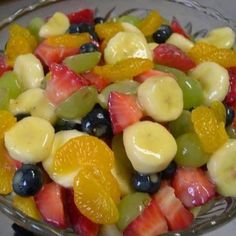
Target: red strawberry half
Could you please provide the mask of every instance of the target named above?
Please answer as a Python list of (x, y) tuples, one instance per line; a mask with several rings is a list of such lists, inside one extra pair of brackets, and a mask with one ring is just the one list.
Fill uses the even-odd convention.
[(65, 65), (59, 64), (52, 64), (50, 67), (51, 74), (51, 78), (48, 82), (46, 88), (46, 95), (52, 104), (57, 105), (61, 102), (65, 100), (67, 98), (74, 92), (81, 88), (81, 87), (89, 85), (89, 82), (81, 76), (76, 74), (67, 67)]
[(75, 12), (69, 14), (68, 17), (70, 21), (71, 25), (72, 24), (86, 23), (93, 24), (94, 22), (94, 11), (90, 9), (83, 9), (83, 10)]
[(154, 54), (154, 62), (158, 64), (164, 65), (178, 69), (183, 71), (186, 72), (195, 67), (196, 65), (182, 50), (175, 46), (170, 44), (164, 43), (165, 44), (161, 44), (156, 47), (153, 52)]
[(225, 103), (229, 105), (233, 105), (236, 101), (236, 67), (231, 67), (233, 68), (229, 68), (228, 70), (230, 82), (230, 86), (229, 91), (225, 99)]
[(174, 16), (171, 22), (171, 26), (172, 32), (174, 32), (180, 34), (186, 38), (189, 39), (189, 37), (182, 27), (178, 21)]
[(141, 119), (143, 115), (140, 107), (135, 96), (123, 94), (118, 92), (111, 92), (109, 96), (108, 103), (108, 108), (112, 124), (113, 132), (114, 134), (121, 133), (125, 128)]
[(172, 184), (175, 190), (176, 195), (181, 201), (185, 206), (190, 208), (192, 207), (199, 206), (204, 204), (210, 200), (215, 196), (215, 184), (211, 183), (208, 177), (202, 169), (198, 168), (188, 168), (184, 167), (186, 168), (178, 168), (174, 177), (173, 180)]
[(154, 198), (162, 213), (167, 221), (170, 230), (174, 231), (177, 230), (181, 230), (186, 228), (192, 224), (194, 218), (191, 212), (185, 208), (181, 202), (175, 195), (175, 190), (171, 187), (167, 185), (165, 185), (161, 187), (161, 189), (154, 196)]
[(124, 236), (156, 236), (167, 232), (168, 231), (168, 227), (166, 221), (154, 199), (150, 203), (150, 205), (145, 208), (141, 215), (138, 216), (134, 221), (130, 223), (123, 233)]
[(37, 207), (39, 210), (44, 220), (49, 223), (55, 226), (62, 228), (66, 228), (67, 226), (64, 208), (63, 201), (63, 189), (57, 184), (53, 182), (43, 186), (39, 193), (35, 196), (35, 200)]
[(11, 68), (7, 66), (6, 61), (6, 59), (3, 53), (0, 53), (0, 76), (2, 76), (4, 72), (5, 73), (7, 71), (11, 70)]

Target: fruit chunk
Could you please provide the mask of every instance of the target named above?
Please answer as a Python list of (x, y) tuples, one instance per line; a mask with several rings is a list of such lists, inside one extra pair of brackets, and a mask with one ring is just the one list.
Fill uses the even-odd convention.
[(123, 140), (125, 148), (127, 155), (131, 162), (135, 170), (141, 173), (148, 174), (159, 172), (163, 170), (167, 167), (174, 157), (177, 151), (177, 146), (175, 140), (171, 134), (167, 131), (165, 127), (157, 123), (149, 121), (141, 121), (127, 127), (124, 131), (123, 136)]
[(5, 133), (13, 127), (16, 123), (16, 118), (12, 115), (13, 114), (9, 112), (4, 110), (0, 110), (0, 140), (1, 142), (2, 138), (4, 138)]
[(79, 11), (78, 11), (70, 13), (69, 15), (68, 13), (68, 17), (69, 19), (71, 24), (87, 23), (92, 24), (94, 23), (94, 11), (91, 9), (84, 9)]
[(175, 190), (171, 187), (167, 185), (163, 185), (161, 189), (159, 190), (157, 194), (154, 195), (154, 200), (160, 209), (162, 213), (167, 221), (170, 230), (182, 230), (186, 228), (191, 225), (194, 219), (192, 213), (184, 207), (180, 200), (175, 196)]
[(109, 96), (108, 103), (108, 108), (112, 125), (113, 133), (116, 134), (122, 132), (125, 128), (141, 119), (143, 114), (137, 102), (137, 100), (134, 96), (130, 95), (128, 95), (116, 92), (111, 92)]
[(227, 142), (212, 155), (207, 165), (208, 172), (211, 178), (214, 182), (216, 184), (217, 192), (222, 195), (228, 197), (228, 196), (232, 196), (232, 197), (236, 196), (236, 192), (234, 186), (236, 180), (235, 177), (235, 162), (236, 140), (230, 138)]
[(162, 122), (174, 120), (178, 118), (182, 112), (183, 108), (183, 93), (181, 89), (174, 78), (167, 76), (163, 76), (159, 77), (153, 77), (147, 80), (141, 84), (138, 88), (138, 99), (140, 104), (147, 114), (157, 121)]
[(28, 117), (18, 122), (14, 127), (5, 133), (5, 145), (11, 157), (16, 160), (20, 161), (24, 163), (36, 163), (41, 161), (45, 159), (49, 155), (51, 147), (53, 142), (54, 136), (54, 130), (50, 123), (43, 119), (36, 117)]
[(227, 94), (224, 102), (229, 105), (231, 105), (235, 103), (236, 99), (236, 67), (233, 67), (228, 69), (229, 79), (230, 84), (228, 93)]
[(2, 53), (0, 53), (0, 76), (1, 76), (7, 71), (11, 70), (11, 69), (6, 63), (6, 56)]
[(173, 45), (165, 43), (166, 44), (161, 44), (156, 47), (153, 52), (154, 54), (154, 62), (157, 64), (165, 65), (170, 67), (174, 67), (175, 68), (183, 71), (186, 72), (195, 67), (195, 64), (193, 60), (189, 57), (181, 50), (177, 47)]
[(124, 236), (140, 236), (144, 235), (149, 236), (160, 235), (166, 233), (168, 230), (167, 222), (166, 221), (154, 199), (153, 199), (148, 206), (144, 209), (143, 213), (139, 216), (130, 224), (128, 226), (123, 233)]
[(212, 62), (203, 62), (189, 72), (189, 76), (194, 79), (198, 80), (203, 88), (204, 102), (206, 105), (210, 105), (214, 100), (223, 101), (227, 94), (229, 89), (229, 75), (226, 69), (216, 63)]
[(40, 29), (45, 23), (44, 19), (43, 19), (39, 17), (34, 17), (29, 23), (27, 27), (29, 31), (30, 31), (32, 35), (34, 35), (37, 40), (40, 41), (40, 38), (39, 33)]
[(174, 16), (171, 22), (171, 27), (172, 31), (179, 34), (184, 36), (185, 38), (189, 39), (189, 37), (186, 33), (183, 28), (175, 17)]
[(35, 196), (35, 200), (37, 207), (41, 214), (44, 220), (50, 224), (60, 228), (65, 228), (67, 227), (66, 216), (65, 217), (64, 202), (63, 196), (64, 190), (60, 186), (53, 182), (51, 183), (45, 184), (39, 193)]
[(102, 225), (100, 230), (99, 232), (99, 236), (121, 236), (123, 235), (122, 232), (120, 232), (115, 224), (112, 224), (108, 225)]
[(214, 62), (226, 68), (232, 67), (236, 66), (236, 52), (232, 50), (228, 49), (221, 49), (209, 44), (201, 42), (197, 42), (194, 46), (189, 52), (188, 54), (191, 59), (196, 63), (198, 64), (204, 62), (211, 61), (209, 62)]
[(178, 168), (172, 182), (173, 188), (174, 186), (176, 196), (177, 196), (186, 207), (191, 208), (191, 207), (203, 205), (210, 200), (215, 196), (215, 184), (211, 183), (207, 175), (202, 169), (198, 168), (190, 168), (184, 167), (186, 168)]
[(20, 210), (28, 216), (36, 220), (41, 220), (41, 215), (38, 209), (37, 209), (35, 201), (33, 197), (21, 197), (17, 195), (13, 197), (13, 206)]

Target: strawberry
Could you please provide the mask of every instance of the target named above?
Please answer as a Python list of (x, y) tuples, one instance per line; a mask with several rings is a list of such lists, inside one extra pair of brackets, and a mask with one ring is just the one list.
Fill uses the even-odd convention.
[(0, 76), (1, 76), (7, 71), (11, 70), (11, 68), (7, 66), (6, 61), (6, 59), (3, 53), (0, 53)]
[(175, 46), (170, 44), (164, 43), (165, 44), (161, 44), (156, 47), (153, 52), (154, 54), (154, 62), (158, 64), (164, 65), (178, 69), (183, 71), (186, 72), (195, 67), (196, 65), (182, 50)]
[(74, 194), (72, 189), (67, 189), (66, 192), (66, 201), (69, 217), (71, 224), (72, 227), (77, 234), (81, 236), (97, 236), (99, 231), (100, 226), (98, 224), (94, 223), (86, 217), (80, 213), (74, 202)]
[(47, 81), (46, 91), (46, 95), (52, 104), (57, 105), (61, 102), (65, 100), (67, 98), (74, 92), (81, 88), (81, 87), (89, 85), (89, 82), (81, 76), (76, 74), (72, 71), (66, 66), (62, 64), (52, 64), (50, 67), (51, 75), (51, 79)]
[(64, 209), (63, 198), (63, 189), (59, 185), (54, 182), (50, 182), (52, 183), (45, 184), (38, 194), (36, 194), (35, 199), (36, 204), (44, 220), (49, 223), (55, 226), (62, 228), (66, 228), (67, 226), (66, 218)]
[(141, 119), (143, 115), (141, 110), (138, 104), (137, 100), (135, 96), (123, 94), (118, 92), (111, 92), (109, 96), (108, 103), (108, 108), (112, 124), (113, 132), (114, 134), (121, 133), (125, 128)]
[(110, 82), (103, 77), (92, 72), (87, 72), (82, 74), (81, 74), (85, 79), (89, 81), (90, 84), (95, 86), (100, 93), (104, 88), (110, 84)]
[(178, 21), (174, 16), (171, 22), (171, 26), (172, 32), (174, 32), (180, 34), (186, 38), (189, 39), (189, 37), (184, 30)]
[(93, 24), (94, 22), (94, 11), (90, 9), (83, 9), (83, 10), (75, 12), (69, 14), (68, 17), (70, 21), (71, 24), (75, 24), (84, 23)]
[(167, 223), (158, 206), (155, 200), (152, 200), (150, 203), (144, 210), (134, 221), (130, 223), (124, 231), (122, 236), (154, 236), (162, 234), (167, 232), (168, 228)]
[(167, 221), (170, 230), (181, 230), (186, 228), (190, 225), (192, 224), (194, 218), (192, 213), (184, 207), (180, 200), (175, 196), (175, 190), (171, 187), (167, 185), (162, 186), (158, 192), (154, 195), (154, 198), (162, 213)]
[(43, 42), (39, 44), (35, 51), (35, 55), (47, 66), (49, 66), (54, 63), (61, 63), (66, 57), (74, 55), (78, 53), (79, 52), (79, 48), (67, 48), (63, 46), (53, 46), (49, 45), (43, 41)]
[(169, 76), (172, 76), (172, 74), (163, 72), (162, 71), (154, 70), (151, 70), (144, 72), (140, 74), (139, 75), (134, 77), (134, 80), (140, 83), (144, 82), (147, 79), (151, 77)]
[(228, 70), (230, 82), (230, 87), (227, 95), (224, 102), (228, 105), (233, 105), (236, 101), (236, 67), (231, 67), (233, 68), (229, 68)]
[(189, 168), (185, 167), (183, 168), (178, 168), (172, 182), (172, 186), (174, 187), (176, 195), (181, 201), (185, 206), (189, 208), (202, 205), (209, 201), (210, 200), (215, 196), (215, 184), (211, 183), (208, 177), (202, 169), (198, 168)]

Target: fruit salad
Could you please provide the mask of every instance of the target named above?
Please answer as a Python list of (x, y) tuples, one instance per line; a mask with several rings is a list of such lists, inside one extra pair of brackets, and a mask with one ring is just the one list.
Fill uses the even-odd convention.
[(156, 10), (150, 10), (143, 18), (131, 14), (108, 19), (95, 15), (94, 9), (84, 9), (68, 14), (57, 12), (46, 18), (35, 17), (25, 26), (14, 23), (10, 25), (5, 49), (0, 56), (0, 194), (8, 196), (12, 199), (13, 206), (29, 217), (62, 229), (72, 228), (76, 235), (85, 236), (156, 236), (167, 232), (184, 230), (191, 227), (197, 215), (213, 204), (215, 200), (221, 197), (236, 197), (236, 176), (236, 123), (235, 119), (236, 99), (236, 68), (235, 33), (230, 27), (214, 28), (201, 38), (195, 38), (184, 29), (175, 17), (171, 20), (167, 20)]

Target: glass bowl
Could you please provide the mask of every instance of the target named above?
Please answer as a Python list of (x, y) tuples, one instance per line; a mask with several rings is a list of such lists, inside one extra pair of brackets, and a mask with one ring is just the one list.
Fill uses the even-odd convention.
[[(186, 30), (196, 36), (203, 35), (210, 29), (223, 26), (230, 26), (236, 33), (236, 23), (224, 16), (218, 11), (216, 9), (205, 7), (191, 0), (135, 0), (131, 1), (123, 0), (101, 0), (97, 1), (85, 0), (39, 0), (37, 3), (18, 10), (18, 11), (6, 18), (0, 21), (0, 49), (4, 49), (7, 38), (7, 28), (10, 23), (15, 22), (25, 25), (31, 19), (36, 16), (46, 17), (49, 16), (56, 11), (61, 11), (67, 13), (75, 11), (79, 9), (88, 8), (96, 9), (99, 16), (115, 16), (123, 13), (128, 9), (133, 9), (134, 13), (141, 14), (145, 13), (145, 9), (158, 9), (165, 18), (170, 19), (174, 16), (179, 20), (181, 24), (186, 26)], [(212, 230), (232, 220), (236, 215), (236, 198), (226, 197), (228, 198), (219, 197), (210, 207), (207, 212), (201, 213), (195, 220), (191, 227), (183, 231), (175, 232), (170, 232), (164, 235), (174, 235), (178, 236), (185, 235), (198, 235)], [(71, 229), (63, 230), (54, 227), (42, 222), (36, 221), (24, 215), (24, 214), (13, 207), (9, 196), (0, 196), (0, 211), (10, 218), (19, 225), (30, 230), (38, 235), (51, 236), (57, 236), (61, 235), (68, 236), (74, 236), (75, 234)]]

